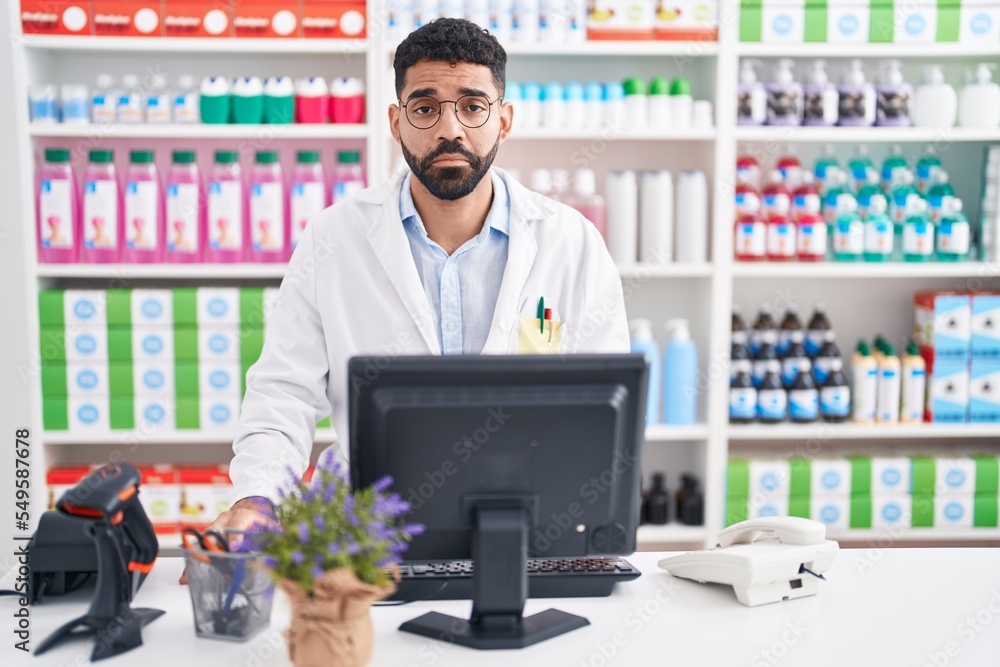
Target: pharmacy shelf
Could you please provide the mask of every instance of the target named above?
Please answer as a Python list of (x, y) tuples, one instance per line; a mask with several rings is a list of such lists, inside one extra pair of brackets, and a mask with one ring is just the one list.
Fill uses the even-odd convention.
[(839, 142), (862, 143), (929, 143), (946, 144), (956, 142), (1000, 142), (1000, 128), (966, 128), (962, 127), (944, 128), (847, 127), (767, 126), (763, 127), (737, 127), (736, 132), (736, 139), (741, 142), (782, 143), (834, 143)]
[(696, 545), (701, 546), (705, 541), (706, 531), (704, 526), (688, 526), (676, 523), (670, 523), (663, 525), (657, 525), (645, 524), (639, 527), (637, 533), (637, 551), (646, 550), (661, 550), (663, 546), (678, 545)]
[(887, 527), (883, 528), (858, 530), (834, 531), (828, 531), (827, 538), (844, 542), (862, 542), (878, 547), (887, 547), (896, 544), (901, 544), (917, 542), (967, 542), (987, 540), (1000, 541), (1000, 529), (984, 527), (980, 528), (914, 528)]
[(95, 52), (210, 53), (285, 54), (344, 54), (364, 57), (368, 48), (368, 39), (303, 39), (299, 38), (279, 39), (255, 38), (165, 38), (146, 37), (140, 38), (118, 37), (20, 35), (12, 35), (28, 49), (75, 52), (84, 51)]
[(370, 127), (365, 124), (164, 124), (109, 124), (105, 125), (87, 124), (82, 125), (49, 123), (35, 123), (29, 127), (30, 136), (36, 137), (96, 138), (187, 139), (315, 139), (319, 140), (340, 139), (359, 139), (368, 137)]
[(623, 279), (638, 280), (640, 281), (647, 278), (694, 278), (711, 277), (713, 270), (712, 265), (707, 263), (701, 264), (645, 264), (641, 263), (631, 266), (618, 266), (619, 272)]
[(848, 262), (840, 263), (831, 261), (814, 263), (802, 262), (736, 262), (732, 270), (735, 278), (786, 278), (809, 279), (850, 278), (937, 278), (966, 277), (989, 278), (1000, 277), (1000, 268), (994, 264), (985, 262), (927, 262), (923, 263), (889, 262), (884, 263)]
[(991, 439), (1000, 441), (1000, 424), (903, 424), (867, 425), (848, 423), (820, 423), (800, 424), (785, 423), (773, 425), (760, 424), (730, 425), (728, 429), (729, 441), (743, 441), (759, 443), (770, 441), (802, 441), (813, 440), (822, 441), (876, 440), (953, 439)]
[(210, 279), (215, 280), (263, 279), (280, 280), (284, 275), (288, 265), (283, 263), (183, 264), (154, 264), (38, 264), (37, 275), (40, 278), (73, 279), (116, 279), (124, 281), (136, 279), (190, 280)]
[(747, 57), (766, 58), (774, 57), (805, 58), (920, 58), (935, 59), (949, 57), (987, 58), (1000, 56), (1000, 43), (935, 43), (913, 44), (889, 43), (811, 43), (789, 44), (740, 43), (736, 46), (738, 55)]
[(715, 128), (703, 128), (683, 130), (658, 130), (624, 131), (608, 126), (600, 129), (558, 130), (547, 128), (525, 128), (517, 127), (508, 137), (508, 141), (546, 141), (640, 141), (707, 142), (716, 140), (717, 132)]
[[(718, 55), (719, 49), (718, 43), (714, 41), (602, 41), (598, 40), (575, 43), (517, 43), (504, 45), (507, 56), (579, 57), (583, 56), (604, 57), (650, 57), (654, 58), (671, 56), (688, 57), (712, 57)], [(389, 56), (395, 53), (396, 45), (387, 48)]]
[[(166, 446), (177, 445), (232, 445), (236, 432), (204, 432), (200, 431), (186, 432), (156, 433), (149, 434), (137, 431), (123, 430), (103, 433), (83, 434), (55, 431), (45, 431), (40, 438), (46, 445), (116, 445), (123, 444), (162, 445)], [(315, 443), (331, 443), (338, 440), (333, 429), (318, 429), (314, 439)]]
[(681, 426), (662, 424), (651, 426), (647, 426), (645, 432), (645, 442), (652, 442), (700, 441), (707, 439), (709, 432), (707, 424), (698, 424), (686, 426)]

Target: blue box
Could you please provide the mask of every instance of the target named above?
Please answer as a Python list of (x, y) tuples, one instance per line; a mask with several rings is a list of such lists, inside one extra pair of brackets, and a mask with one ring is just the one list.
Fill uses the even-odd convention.
[(938, 423), (966, 423), (969, 418), (970, 386), (970, 369), (968, 360), (959, 362), (935, 359), (934, 365), (928, 372), (928, 383), (927, 421)]
[(970, 421), (981, 423), (995, 423), (1000, 422), (1000, 361), (975, 359), (971, 365), (970, 400)]
[(923, 350), (930, 352), (935, 360), (967, 360), (971, 355), (972, 320), (971, 297), (967, 294), (960, 294), (941, 292), (926, 292), (914, 294), (915, 316), (914, 339)]
[(972, 337), (972, 358), (977, 359), (993, 360), (1000, 362), (1000, 294), (974, 294), (971, 299), (972, 315), (971, 333)]

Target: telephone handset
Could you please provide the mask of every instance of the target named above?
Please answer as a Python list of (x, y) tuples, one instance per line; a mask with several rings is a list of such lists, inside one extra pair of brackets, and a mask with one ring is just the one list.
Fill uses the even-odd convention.
[(775, 516), (747, 520), (733, 525), (720, 532), (717, 539), (718, 547), (726, 547), (735, 545), (752, 543), (763, 537), (771, 536), (783, 544), (806, 545), (819, 544), (825, 540), (825, 527), (822, 523), (798, 517)]

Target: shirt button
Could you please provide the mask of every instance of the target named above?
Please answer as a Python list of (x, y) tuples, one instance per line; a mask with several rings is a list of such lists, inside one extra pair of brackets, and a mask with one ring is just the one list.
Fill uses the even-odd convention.
[(451, 322), (447, 325), (449, 330), (454, 330), (455, 328), (455, 323), (453, 322)]

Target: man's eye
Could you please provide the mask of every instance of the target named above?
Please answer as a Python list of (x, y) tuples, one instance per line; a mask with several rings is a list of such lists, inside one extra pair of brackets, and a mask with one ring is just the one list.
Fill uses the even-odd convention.
[(478, 104), (471, 104), (466, 107), (466, 111), (472, 113), (480, 113), (485, 111), (485, 107)]
[(437, 111), (432, 107), (428, 106), (424, 106), (420, 106), (415, 109), (414, 108), (414, 112), (419, 115), (426, 115), (431, 113), (435, 113)]

